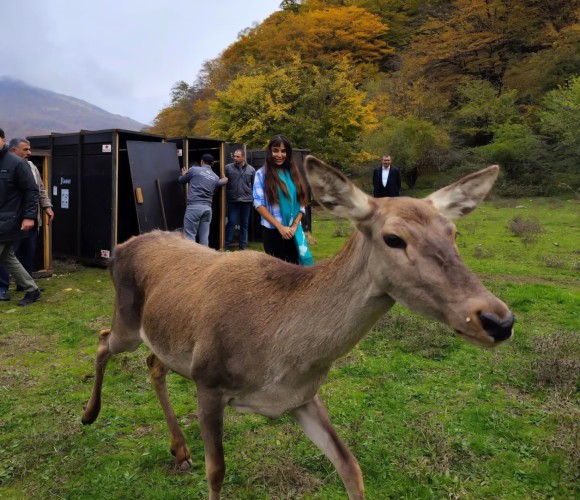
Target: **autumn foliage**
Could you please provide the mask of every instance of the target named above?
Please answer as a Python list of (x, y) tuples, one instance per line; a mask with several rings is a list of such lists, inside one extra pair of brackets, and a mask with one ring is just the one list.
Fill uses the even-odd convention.
[[(206, 62), (195, 83), (178, 82), (172, 90), (172, 103), (158, 114), (151, 131), (172, 135), (210, 135), (261, 147), (273, 133), (286, 133), (297, 147), (306, 148), (345, 168), (377, 158), (386, 150), (398, 150), (395, 162), (407, 173), (441, 168), (465, 161), (474, 163), (494, 160), (493, 155), (500, 155), (513, 179), (538, 166), (546, 157), (566, 171), (580, 153), (568, 129), (576, 126), (576, 114), (565, 112), (578, 106), (577, 80), (580, 73), (580, 0), (282, 0), (280, 8), (265, 21), (239, 34), (238, 40), (214, 60)], [(535, 144), (527, 156), (523, 144)]]

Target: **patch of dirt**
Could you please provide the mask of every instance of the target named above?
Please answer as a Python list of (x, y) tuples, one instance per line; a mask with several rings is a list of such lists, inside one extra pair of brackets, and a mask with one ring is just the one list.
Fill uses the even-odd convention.
[(92, 330), (98, 332), (104, 329), (110, 328), (111, 322), (111, 317), (109, 316), (101, 316), (96, 318), (89, 322), (88, 327)]
[(282, 458), (279, 464), (264, 464), (260, 474), (252, 478), (251, 485), (260, 485), (265, 490), (271, 492), (273, 499), (294, 498), (300, 498), (305, 494), (319, 488), (323, 483), (323, 481), (290, 460)]
[(28, 333), (18, 332), (10, 332), (12, 333), (0, 336), (0, 360), (7, 359), (33, 352), (47, 352), (51, 351), (55, 343), (55, 334), (47, 335), (32, 335)]
[(527, 275), (512, 275), (500, 276), (493, 274), (477, 273), (477, 276), (484, 282), (496, 282), (520, 284), (545, 284), (578, 287), (580, 280), (570, 278), (568, 279), (559, 277), (557, 278), (549, 278)]
[(36, 335), (26, 334), (22, 332), (14, 332), (0, 337), (0, 399), (2, 390), (8, 388), (12, 391), (22, 390), (31, 387), (38, 383), (38, 379), (31, 374), (29, 369), (20, 365), (6, 362), (21, 357), (25, 354), (37, 352), (50, 352), (54, 346), (55, 340), (55, 335)]

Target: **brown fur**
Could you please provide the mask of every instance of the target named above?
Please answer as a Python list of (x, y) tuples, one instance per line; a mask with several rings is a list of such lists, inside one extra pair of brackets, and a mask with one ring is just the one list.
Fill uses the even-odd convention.
[[(328, 262), (307, 269), (252, 251), (222, 253), (194, 244), (175, 233), (156, 231), (134, 238), (121, 245), (114, 252), (111, 273), (116, 292), (112, 328), (100, 336), (93, 393), (83, 416), (83, 423), (92, 423), (100, 412), (102, 382), (108, 357), (116, 353), (134, 349), (144, 340), (153, 352), (147, 364), (171, 433), (171, 448), (179, 466), (190, 465), (190, 454), (170, 404), (165, 383), (168, 368), (196, 382), (201, 431), (206, 453), (206, 470), (212, 499), (218, 499), (225, 472), (222, 441), (224, 405), (273, 417), (289, 411), (312, 440), (324, 451), (340, 473), (350, 498), (364, 497), (361, 469), (332, 426), (317, 392), (334, 361), (348, 352), (397, 300), (420, 313), (446, 323), (471, 341), (488, 347), (508, 338), (514, 320), (504, 303), (489, 293), (460, 260), (454, 241), (455, 227), (442, 213), (456, 214), (479, 203), (497, 176), (497, 168), (490, 167), (430, 196), (427, 200), (369, 198), (352, 185), (344, 176), (313, 157), (306, 158), (306, 168), (314, 191), (323, 205), (351, 219), (358, 229), (339, 253)], [(405, 248), (390, 248), (385, 237), (394, 235), (406, 242)], [(487, 314), (485, 329), (479, 315)]]

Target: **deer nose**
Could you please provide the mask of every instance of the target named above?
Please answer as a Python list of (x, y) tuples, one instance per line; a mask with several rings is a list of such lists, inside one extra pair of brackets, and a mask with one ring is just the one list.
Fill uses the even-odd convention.
[(479, 317), (486, 332), (497, 342), (501, 342), (506, 340), (511, 337), (513, 331), (514, 317), (512, 313), (508, 311), (508, 316), (503, 320), (494, 314), (492, 313), (480, 312)]

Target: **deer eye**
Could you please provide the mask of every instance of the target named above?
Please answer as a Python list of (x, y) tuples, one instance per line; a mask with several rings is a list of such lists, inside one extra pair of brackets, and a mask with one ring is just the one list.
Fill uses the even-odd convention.
[(387, 234), (389, 235), (384, 236), (384, 240), (387, 245), (392, 248), (399, 248), (404, 249), (407, 245), (405, 241), (399, 237), (395, 235), (391, 234)]

